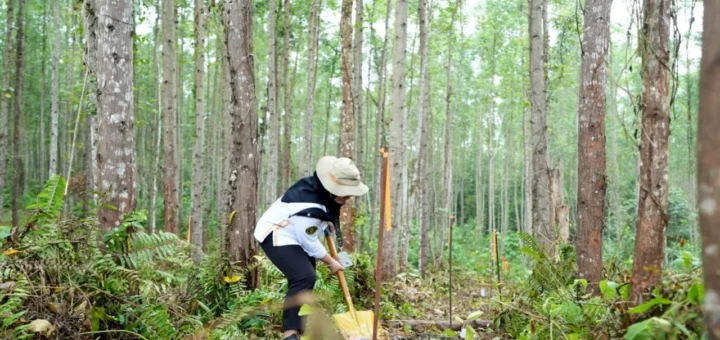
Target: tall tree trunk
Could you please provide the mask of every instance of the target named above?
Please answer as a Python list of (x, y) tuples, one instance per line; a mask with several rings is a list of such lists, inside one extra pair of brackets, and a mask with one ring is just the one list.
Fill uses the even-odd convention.
[(578, 152), (577, 231), (576, 240), (578, 276), (587, 280), (591, 293), (600, 294), (599, 282), (602, 278), (602, 237), (605, 219), (605, 198), (607, 185), (605, 120), (606, 112), (606, 63), (609, 45), (609, 27), (611, 0), (591, 0), (585, 5), (594, 10), (585, 10), (582, 50), (582, 66), (580, 94), (580, 101), (578, 111)]
[(22, 91), (24, 84), (24, 12), (26, 0), (19, 0), (18, 5), (18, 15), (16, 19), (16, 29), (17, 29), (15, 50), (16, 56), (15, 90), (13, 96), (14, 101), (13, 106), (14, 110), (13, 131), (13, 161), (14, 166), (13, 177), (13, 183), (11, 197), (12, 221), (12, 226), (18, 226), (19, 221), (18, 210), (18, 196), (23, 177), (22, 170), (22, 163), (19, 152), (20, 142), (20, 120), (22, 108), (21, 106), (22, 100)]
[[(343, 104), (342, 113), (342, 131), (341, 156), (351, 158), (355, 157), (355, 129), (354, 102), (352, 85), (353, 67), (352, 52), (353, 54), (352, 37), (353, 29), (351, 16), (353, 0), (343, 0), (341, 12), (342, 65), (342, 82), (343, 86), (342, 95)], [(354, 251), (356, 240), (354, 222), (354, 207), (350, 204), (345, 204), (341, 210), (341, 224), (344, 229), (345, 237), (346, 250), (350, 252)]]
[[(230, 254), (232, 261), (243, 267), (249, 266), (257, 250), (257, 243), (252, 235), (256, 221), (259, 160), (257, 145), (257, 116), (256, 107), (252, 33), (253, 4), (251, 0), (226, 0), (223, 15), (225, 30), (225, 56), (228, 61), (231, 78), (229, 85), (231, 93), (230, 104), (231, 127), (230, 136), (232, 149), (230, 154), (229, 165), (230, 172), (227, 189), (227, 210), (237, 212), (229, 223), (227, 250)], [(258, 281), (257, 270), (253, 270), (248, 280), (249, 287), (255, 287)]]
[(278, 76), (277, 67), (277, 31), (276, 27), (277, 21), (277, 0), (269, 0), (268, 23), (269, 54), (268, 69), (268, 122), (267, 126), (269, 131), (267, 140), (268, 142), (265, 152), (267, 155), (267, 175), (265, 183), (265, 206), (269, 206), (276, 199), (277, 191), (278, 171), (279, 165), (278, 160), (278, 149), (280, 134), (280, 117), (277, 100), (277, 80)]
[(477, 123), (478, 124), (477, 139), (478, 149), (476, 171), (476, 186), (475, 186), (476, 202), (477, 236), (481, 235), (483, 233), (485, 222), (484, 196), (483, 175), (483, 158), (484, 154), (483, 131), (483, 118), (480, 113)]
[(303, 155), (300, 159), (301, 168), (300, 169), (300, 176), (306, 176), (312, 174), (313, 170), (313, 125), (317, 68), (316, 70), (317, 61), (318, 35), (320, 0), (312, 0), (309, 22), (308, 57), (307, 62), (308, 66), (307, 89), (307, 96), (305, 118), (305, 125), (303, 143)]
[(441, 225), (438, 251), (436, 255), (439, 262), (443, 257), (446, 232), (449, 226), (450, 216), (454, 214), (453, 203), (453, 168), (454, 124), (454, 113), (451, 108), (452, 100), (452, 69), (453, 47), (455, 43), (455, 38), (454, 29), (457, 13), (461, 5), (461, 1), (457, 0), (452, 13), (448, 41), (448, 47), (446, 69), (446, 94), (445, 99), (446, 121), (444, 152), (444, 166), (443, 185), (444, 191), (443, 206), (445, 210)]
[[(35, 171), (34, 179), (42, 182), (45, 178), (45, 174), (46, 167), (45, 160), (47, 155), (45, 147), (45, 122), (46, 82), (47, 78), (46, 73), (47, 47), (47, 5), (43, 4), (42, 51), (41, 69), (40, 100), (39, 134), (38, 146), (39, 152), (36, 156), (39, 161), (36, 168), (42, 171)], [(0, 198), (0, 207), (3, 206), (2, 198)], [(3, 185), (0, 185), (0, 192), (3, 192)], [(0, 122), (4, 127), (7, 122)], [(0, 222), (2, 219), (2, 212), (0, 212)], [(5, 101), (4, 97), (0, 101)], [(0, 159), (5, 159), (4, 157), (0, 157)], [(13, 8), (11, 4), (9, 8)], [(2, 135), (2, 131), (0, 131), (0, 135)], [(8, 25), (9, 29), (12, 26)], [(7, 67), (3, 68), (7, 70)], [(9, 39), (5, 41), (10, 41)]]
[[(378, 87), (377, 110), (375, 120), (375, 143), (377, 151), (382, 147), (387, 147), (385, 140), (385, 133), (386, 129), (385, 120), (386, 86), (387, 60), (387, 48), (389, 37), (389, 20), (392, 10), (392, 1), (386, 1), (385, 33), (380, 60), (377, 70), (378, 78)], [(381, 184), (382, 161), (384, 160), (378, 151), (375, 156), (375, 164), (374, 175), (375, 183), (374, 187), (379, 188)], [(377, 208), (380, 204), (380, 196), (378, 191), (375, 195), (373, 207), (374, 209), (372, 216), (377, 215)], [(370, 225), (370, 238), (375, 238), (375, 222), (373, 218)]]
[(85, 13), (86, 55), (86, 65), (88, 68), (88, 87), (86, 91), (91, 104), (90, 107), (91, 111), (87, 113), (88, 133), (88, 148), (86, 149), (87, 165), (87, 175), (86, 186), (88, 194), (86, 199), (90, 202), (94, 202), (98, 187), (99, 171), (97, 159), (98, 151), (98, 137), (99, 131), (97, 105), (97, 54), (98, 50), (97, 39), (98, 20), (97, 15), (98, 8), (95, 0), (85, 0)]
[(645, 294), (660, 282), (663, 265), (666, 240), (666, 230), (668, 223), (668, 167), (670, 120), (669, 73), (668, 66), (670, 61), (669, 42), (671, 4), (670, 0), (645, 0), (643, 30), (641, 39), (643, 92), (642, 99), (642, 125), (640, 149), (641, 162), (639, 182), (639, 200), (636, 231), (636, 239), (631, 290), (631, 301), (640, 303), (644, 300)]
[(59, 71), (60, 47), (60, 1), (55, 1), (53, 5), (53, 20), (54, 24), (53, 41), (52, 70), (51, 105), (51, 130), (49, 154), (49, 176), (59, 173), (58, 170), (58, 135), (59, 113)]
[[(530, 235), (534, 235), (532, 222), (533, 210), (532, 186), (533, 170), (533, 165), (531, 131), (531, 114), (526, 106), (523, 108), (523, 150), (524, 163), (523, 182), (524, 187), (523, 196), (524, 200), (523, 209), (523, 221), (524, 231)], [(524, 96), (524, 101), (527, 102), (528, 98), (528, 91), (526, 85), (523, 92)]]
[(289, 60), (290, 42), (290, 35), (291, 5), (289, 0), (284, 0), (284, 47), (283, 51), (284, 67), (284, 101), (285, 111), (283, 117), (283, 145), (281, 155), (281, 173), (280, 175), (282, 187), (288, 187), (290, 184), (292, 161), (292, 153), (291, 126), (292, 104), (293, 90), (290, 79), (290, 64)]
[(193, 152), (192, 201), (192, 210), (191, 214), (192, 222), (191, 238), (193, 246), (192, 253), (193, 262), (198, 265), (202, 258), (203, 236), (203, 169), (203, 156), (205, 152), (204, 143), (205, 108), (204, 97), (205, 91), (204, 87), (205, 69), (205, 7), (204, 0), (195, 0), (195, 47), (195, 143)]
[(164, 142), (164, 225), (165, 231), (179, 234), (179, 224), (178, 169), (176, 160), (177, 106), (177, 66), (175, 45), (176, 41), (176, 22), (175, 0), (162, 0), (163, 8), (162, 12), (163, 60), (163, 96)]
[(407, 0), (396, 0), (395, 11), (392, 78), (392, 105), (391, 109), (392, 117), (390, 125), (390, 143), (391, 173), (392, 229), (384, 233), (384, 239), (385, 249), (383, 255), (382, 277), (395, 278), (397, 266), (397, 254), (398, 234), (401, 222), (402, 204), (402, 168), (405, 166), (402, 161), (405, 150), (403, 116), (406, 108), (405, 104), (405, 75), (407, 24)]
[(501, 226), (501, 231), (503, 235), (507, 235), (509, 222), (509, 205), (508, 190), (510, 175), (509, 160), (515, 152), (513, 145), (512, 138), (510, 134), (510, 126), (512, 125), (513, 119), (512, 114), (510, 114), (509, 121), (502, 123), (505, 125), (503, 134), (505, 139), (506, 147), (506, 151), (503, 156), (503, 170), (501, 178), (502, 182), (502, 196), (501, 209), (502, 213)]
[[(354, 66), (353, 71), (353, 100), (356, 128), (356, 137), (357, 141), (354, 158), (360, 173), (364, 175), (363, 155), (364, 149), (363, 128), (364, 129), (362, 116), (363, 110), (363, 91), (362, 72), (363, 50), (363, 39), (364, 11), (363, 0), (355, 0), (355, 20), (354, 24), (353, 61)], [(359, 201), (354, 203), (359, 205)]]
[(532, 226), (534, 234), (539, 242), (550, 255), (554, 255), (553, 243), (554, 235), (550, 222), (548, 151), (546, 91), (544, 58), (542, 17), (543, 13), (543, 0), (531, 0), (530, 17), (530, 67), (531, 89), (531, 123), (533, 152), (532, 205)]
[(117, 209), (102, 208), (99, 217), (102, 229), (106, 231), (119, 226), (125, 213), (132, 212), (135, 208), (135, 143), (133, 77), (133, 26), (125, 23), (132, 23), (134, 12), (131, 0), (97, 0), (98, 16), (97, 47), (97, 73), (99, 126), (97, 159), (99, 163), (99, 190), (108, 194), (108, 203)]
[(718, 303), (718, 293), (720, 286), (720, 234), (718, 227), (720, 223), (720, 210), (717, 205), (720, 200), (720, 157), (718, 153), (720, 149), (720, 96), (720, 64), (716, 61), (720, 60), (720, 44), (717, 39), (720, 34), (720, 22), (714, 19), (720, 17), (720, 3), (711, 1), (704, 3), (704, 8), (702, 56), (700, 70), (698, 137), (697, 159), (698, 163), (698, 179), (697, 183), (699, 190), (698, 202), (700, 209), (700, 221), (703, 244), (703, 267), (705, 287), (705, 301), (704, 316), (709, 338), (713, 340), (720, 339), (720, 311), (717, 307)]
[[(690, 21), (687, 33), (685, 39), (686, 72), (685, 76), (686, 92), (686, 111), (688, 128), (686, 133), (688, 153), (688, 171), (687, 175), (688, 197), (688, 201), (692, 212), (697, 211), (697, 199), (696, 172), (692, 170), (696, 167), (695, 150), (696, 145), (693, 137), (694, 131), (692, 112), (693, 112), (692, 83), (691, 79), (692, 75), (691, 67), (692, 65), (689, 49), (690, 44), (692, 40), (691, 36), (693, 24), (695, 20), (694, 12), (696, 1), (693, 1), (689, 11)], [(693, 212), (689, 215), (690, 233), (690, 240), (692, 244), (698, 244), (697, 237), (697, 221)]]
[[(160, 67), (158, 57), (158, 48), (160, 44), (159, 39), (159, 27), (158, 23), (161, 15), (156, 15), (153, 31), (153, 40), (154, 44), (153, 51), (153, 65), (154, 73), (153, 82), (154, 96), (155, 100), (154, 105), (156, 109), (154, 127), (155, 135), (154, 146), (155, 148), (154, 161), (152, 169), (152, 181), (150, 195), (149, 220), (148, 223), (150, 233), (156, 232), (156, 208), (158, 185), (158, 175), (161, 173), (160, 168), (160, 161), (163, 125), (163, 119), (162, 110), (163, 104), (161, 99), (160, 72)], [(160, 13), (160, 4), (161, 0), (155, 0), (155, 7), (156, 13)]]
[(4, 40), (5, 42), (3, 52), (3, 69), (8, 71), (3, 72), (2, 89), (0, 101), (0, 221), (3, 220), (5, 186), (7, 173), (6, 164), (9, 134), (8, 133), (8, 102), (12, 95), (9, 89), (10, 70), (11, 48), (13, 26), (14, 0), (8, 0), (7, 5), (6, 30)]

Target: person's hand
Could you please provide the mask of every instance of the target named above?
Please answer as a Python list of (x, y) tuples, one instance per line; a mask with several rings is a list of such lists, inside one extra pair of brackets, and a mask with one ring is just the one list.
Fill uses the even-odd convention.
[(343, 268), (342, 264), (341, 264), (337, 261), (332, 261), (329, 265), (330, 272), (334, 274), (340, 270), (344, 269)]

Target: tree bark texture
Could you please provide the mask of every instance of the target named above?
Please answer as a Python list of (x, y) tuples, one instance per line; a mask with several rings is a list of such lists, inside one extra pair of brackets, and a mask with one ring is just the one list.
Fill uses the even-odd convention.
[(532, 226), (534, 234), (539, 242), (550, 255), (554, 255), (554, 235), (550, 221), (549, 177), (548, 160), (548, 149), (546, 91), (544, 64), (542, 14), (543, 16), (543, 0), (531, 0), (530, 17), (530, 67), (531, 89), (531, 128), (533, 152), (532, 159), (533, 168), (532, 185)]
[[(230, 133), (229, 168), (226, 205), (229, 212), (234, 212), (227, 231), (228, 249), (232, 260), (242, 267), (248, 266), (257, 252), (257, 243), (252, 235), (256, 221), (259, 163), (255, 88), (252, 26), (253, 5), (251, 0), (227, 0), (224, 5), (223, 16), (225, 31), (225, 56), (228, 61), (229, 72), (230, 104), (229, 111), (230, 117)], [(254, 287), (257, 282), (257, 271), (249, 277), (249, 286)]]
[(307, 95), (306, 108), (304, 120), (305, 125), (304, 132), (302, 157), (300, 157), (301, 167), (300, 176), (307, 176), (313, 173), (313, 169), (314, 165), (313, 160), (313, 130), (314, 110), (317, 73), (316, 67), (317, 63), (318, 33), (320, 0), (312, 0), (309, 21), (308, 57), (307, 62), (308, 66), (307, 89), (308, 93)]
[(720, 21), (714, 19), (720, 17), (720, 4), (716, 1), (704, 2), (703, 39), (702, 56), (700, 70), (698, 138), (697, 154), (698, 158), (698, 199), (700, 221), (703, 244), (703, 268), (705, 288), (704, 318), (710, 340), (720, 339), (720, 255), (720, 206), (720, 133), (720, 66), (720, 44), (717, 39), (720, 34)]
[(205, 69), (205, 7), (204, 0), (195, 0), (195, 22), (195, 54), (194, 58), (195, 78), (195, 141), (193, 153), (192, 200), (192, 211), (191, 238), (193, 247), (192, 252), (192, 257), (195, 265), (198, 265), (202, 259), (203, 235), (203, 187), (204, 161), (203, 157), (205, 152), (204, 148), (205, 122), (205, 91), (204, 87)]
[[(352, 54), (353, 52), (352, 39), (353, 28), (352, 23), (352, 8), (353, 0), (343, 0), (341, 12), (341, 30), (342, 50), (341, 54), (342, 62), (342, 99), (343, 103), (342, 112), (342, 131), (341, 156), (349, 158), (355, 158), (355, 128), (354, 103), (352, 83), (353, 73), (353, 61)], [(354, 222), (354, 209), (352, 204), (348, 203), (343, 206), (341, 210), (341, 223), (345, 236), (345, 250), (352, 252), (354, 249), (356, 240)]]
[[(163, 128), (163, 120), (162, 109), (163, 105), (161, 97), (160, 74), (160, 67), (158, 59), (158, 48), (160, 44), (159, 39), (159, 23), (160, 16), (156, 16), (154, 27), (153, 36), (154, 48), (153, 48), (154, 88), (155, 107), (157, 111), (156, 114), (154, 127), (155, 133), (154, 148), (154, 166), (152, 169), (152, 186), (150, 189), (150, 202), (148, 222), (150, 234), (156, 232), (156, 213), (158, 185), (158, 175), (162, 173), (160, 170), (160, 156), (162, 151), (161, 147)], [(160, 0), (155, 0), (155, 11), (160, 12)]]
[(582, 48), (582, 67), (580, 89), (580, 99), (578, 111), (578, 154), (577, 229), (576, 240), (578, 277), (587, 280), (591, 292), (599, 294), (599, 282), (602, 278), (602, 239), (605, 217), (605, 200), (607, 184), (605, 122), (606, 110), (606, 81), (609, 41), (609, 18), (612, 0), (591, 0), (585, 5), (589, 10), (585, 11)]
[(267, 148), (264, 151), (267, 156), (267, 175), (265, 183), (265, 208), (277, 199), (277, 187), (279, 168), (278, 148), (280, 136), (280, 116), (278, 108), (277, 89), (277, 28), (277, 0), (269, 0), (268, 23), (269, 54), (268, 69), (268, 112), (267, 116), (268, 120), (267, 126), (268, 130)]
[(99, 190), (107, 195), (108, 202), (118, 210), (105, 208), (100, 211), (99, 219), (102, 229), (106, 231), (119, 226), (124, 215), (135, 210), (135, 150), (133, 52), (133, 5), (131, 0), (97, 0), (98, 18), (97, 43), (98, 47), (97, 52), (98, 115), (99, 123), (97, 162), (99, 171)]
[(98, 49), (97, 40), (98, 21), (96, 0), (85, 0), (85, 14), (86, 54), (86, 66), (89, 70), (88, 77), (88, 86), (87, 93), (91, 111), (87, 113), (88, 131), (88, 140), (89, 146), (86, 151), (88, 160), (87, 179), (88, 199), (92, 201), (97, 197), (91, 192), (97, 192), (98, 187), (99, 171), (97, 159), (98, 149), (98, 135), (99, 131), (97, 105), (97, 53)]
[[(9, 136), (8, 131), (8, 102), (12, 95), (9, 90), (10, 71), (10, 64), (12, 47), (11, 43), (12, 39), (14, 8), (14, 0), (8, 0), (7, 5), (7, 10), (5, 40), (3, 51), (3, 69), (9, 71), (3, 72), (2, 81), (2, 93), (0, 93), (0, 184), (0, 193), (5, 192), (5, 186), (7, 173), (6, 162)], [(3, 220), (4, 195), (0, 194), (0, 221)]]
[(163, 63), (163, 94), (162, 98), (163, 104), (164, 136), (164, 225), (165, 231), (179, 234), (179, 217), (180, 213), (178, 187), (178, 168), (176, 160), (177, 106), (177, 83), (176, 38), (176, 28), (177, 24), (175, 6), (175, 0), (162, 0), (162, 8)]
[(403, 116), (406, 109), (406, 93), (405, 89), (406, 79), (406, 70), (405, 65), (406, 61), (407, 25), (407, 0), (396, 0), (395, 11), (392, 78), (392, 99), (390, 131), (390, 143), (389, 147), (391, 162), (391, 190), (392, 230), (384, 232), (384, 243), (386, 248), (383, 253), (383, 259), (382, 276), (388, 278), (395, 278), (397, 268), (398, 242), (399, 228), (401, 228), (402, 202), (402, 170), (405, 165), (402, 161), (405, 150)]
[(668, 167), (670, 120), (669, 74), (668, 67), (670, 60), (669, 41), (671, 4), (670, 0), (645, 0), (643, 29), (641, 33), (642, 71), (643, 90), (642, 99), (642, 127), (640, 140), (640, 153), (641, 161), (639, 181), (639, 196), (635, 247), (631, 293), (631, 301), (641, 303), (651, 288), (660, 282), (663, 265), (668, 219)]
[(416, 167), (416, 182), (414, 188), (418, 193), (418, 205), (420, 212), (420, 244), (419, 265), (421, 276), (425, 277), (427, 274), (428, 262), (430, 258), (429, 249), (430, 210), (429, 202), (427, 162), (428, 146), (428, 130), (430, 103), (429, 68), (429, 38), (431, 22), (428, 13), (428, 0), (418, 0), (418, 13), (420, 41), (419, 43), (420, 63), (420, 96), (419, 101), (420, 111), (417, 128), (418, 132), (419, 147), (418, 152), (418, 159)]
[(454, 28), (458, 10), (460, 9), (461, 1), (457, 0), (452, 14), (448, 39), (446, 69), (446, 84), (445, 103), (446, 119), (443, 160), (444, 162), (443, 190), (444, 188), (443, 206), (444, 210), (440, 232), (438, 251), (436, 255), (438, 262), (442, 262), (444, 251), (445, 240), (450, 221), (450, 216), (454, 214), (453, 196), (453, 163), (454, 129), (454, 112), (452, 108), (452, 96), (453, 92), (452, 75), (452, 70), (453, 46), (455, 42)]
[(17, 28), (15, 50), (16, 56), (15, 63), (15, 90), (13, 96), (14, 103), (13, 138), (13, 163), (14, 167), (11, 197), (12, 225), (17, 227), (19, 223), (18, 206), (18, 197), (21, 184), (23, 182), (22, 163), (19, 152), (20, 145), (20, 124), (23, 82), (24, 82), (24, 12), (26, 0), (18, 0), (18, 11), (16, 21), (16, 30)]
[[(375, 120), (375, 142), (378, 152), (381, 147), (387, 147), (386, 142), (386, 130), (385, 112), (386, 94), (387, 88), (386, 84), (387, 68), (387, 47), (390, 35), (389, 33), (390, 23), (389, 19), (392, 11), (392, 1), (386, 1), (386, 12), (384, 28), (385, 33), (381, 53), (380, 61), (378, 65), (377, 72), (378, 80), (377, 84), (378, 90), (377, 110)], [(379, 152), (376, 155), (374, 179), (375, 179), (375, 188), (379, 188), (381, 184), (381, 175), (383, 158)], [(375, 194), (373, 207), (379, 207), (380, 203), (380, 194)], [(375, 224), (373, 219), (370, 226), (370, 238), (373, 238), (375, 234)], [(373, 217), (378, 213), (376, 209), (372, 215)]]
[[(363, 50), (363, 37), (364, 11), (363, 0), (355, 0), (355, 14), (354, 31), (353, 54), (353, 83), (352, 87), (353, 91), (353, 103), (355, 118), (356, 132), (356, 140), (354, 160), (361, 174), (364, 174), (363, 153), (364, 144), (363, 133), (364, 126), (362, 117), (363, 109), (363, 91), (362, 72)], [(357, 206), (360, 202), (355, 202)]]

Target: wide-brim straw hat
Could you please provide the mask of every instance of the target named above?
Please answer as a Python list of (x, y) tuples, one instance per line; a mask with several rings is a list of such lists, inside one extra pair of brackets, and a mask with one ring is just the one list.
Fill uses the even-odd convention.
[(361, 180), (360, 172), (352, 160), (344, 157), (338, 158), (331, 156), (324, 156), (318, 162), (316, 168), (316, 172), (323, 186), (332, 194), (339, 197), (358, 196), (362, 196), (368, 192), (368, 187)]

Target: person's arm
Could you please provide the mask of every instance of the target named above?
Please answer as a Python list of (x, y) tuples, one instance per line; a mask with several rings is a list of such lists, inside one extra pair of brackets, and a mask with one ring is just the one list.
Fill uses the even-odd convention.
[(323, 262), (328, 265), (333, 273), (343, 268), (342, 266), (338, 261), (331, 257), (320, 241), (319, 236), (324, 232), (322, 226), (324, 222), (320, 221), (319, 219), (301, 216), (293, 216), (291, 222), (296, 233), (299, 244), (307, 254)]

